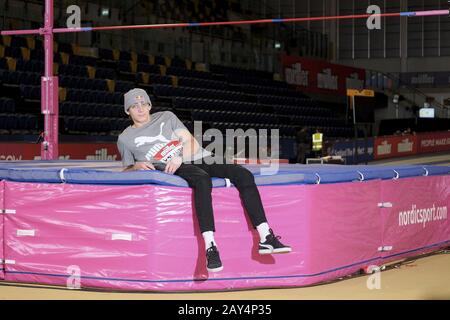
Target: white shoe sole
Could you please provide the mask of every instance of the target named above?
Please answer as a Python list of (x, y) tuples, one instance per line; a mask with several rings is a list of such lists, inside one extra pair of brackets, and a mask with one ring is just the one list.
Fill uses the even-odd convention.
[(208, 272), (219, 272), (223, 270), (223, 266), (220, 267), (212, 269), (208, 268), (207, 267)]
[(271, 254), (275, 254), (288, 253), (292, 251), (293, 250), (289, 247), (284, 247), (286, 248), (272, 249), (274, 248), (261, 249), (259, 250), (259, 254), (264, 255)]

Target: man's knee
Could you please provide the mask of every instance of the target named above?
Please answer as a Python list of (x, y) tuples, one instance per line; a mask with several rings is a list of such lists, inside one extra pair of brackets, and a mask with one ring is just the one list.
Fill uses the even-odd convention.
[(212, 189), (212, 182), (211, 178), (208, 174), (204, 173), (206, 174), (200, 174), (196, 175), (190, 179), (189, 178), (188, 184), (189, 182), (189, 186), (195, 189), (208, 189), (208, 190)]
[(239, 165), (238, 164), (235, 170), (235, 174), (232, 182), (235, 184), (243, 185), (247, 186), (250, 185), (254, 185), (255, 183), (254, 175), (247, 169)]

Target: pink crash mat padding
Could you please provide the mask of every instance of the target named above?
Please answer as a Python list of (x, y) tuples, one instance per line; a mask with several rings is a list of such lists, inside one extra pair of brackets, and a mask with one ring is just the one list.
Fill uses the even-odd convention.
[(5, 278), (4, 277), (4, 226), (4, 219), (5, 211), (3, 207), (4, 207), (4, 186), (5, 182), (4, 181), (0, 181), (0, 280)]
[[(5, 281), (42, 283), (65, 286), (78, 280), (81, 287), (97, 287), (107, 289), (166, 291), (226, 290), (250, 288), (304, 286), (338, 278), (351, 274), (368, 265), (379, 265), (388, 261), (435, 250), (450, 245), (450, 224), (446, 213), (450, 200), (450, 176), (434, 176), (394, 180), (308, 185), (259, 186), (259, 189), (270, 225), (283, 242), (292, 246), (293, 252), (289, 254), (260, 256), (257, 251), (259, 236), (245, 216), (237, 190), (233, 188), (213, 188), (213, 199), (216, 221), (216, 236), (224, 268), (222, 272), (208, 274), (206, 270), (205, 250), (192, 207), (192, 192), (190, 188), (151, 185), (133, 186), (116, 186), (3, 182), (4, 209), (15, 210), (15, 214), (2, 214), (4, 258), (11, 263), (5, 264)], [(427, 221), (418, 221), (419, 217), (427, 216)], [(427, 213), (435, 207), (435, 214)]]

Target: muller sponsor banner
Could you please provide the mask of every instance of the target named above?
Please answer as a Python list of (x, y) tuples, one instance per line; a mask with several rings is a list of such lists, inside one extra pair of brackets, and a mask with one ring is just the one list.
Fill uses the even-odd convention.
[(445, 132), (421, 133), (416, 135), (394, 136), (375, 137), (374, 152), (374, 160), (414, 155), (417, 154), (450, 151), (450, 131)]
[(423, 87), (444, 86), (448, 86), (450, 83), (450, 72), (428, 72), (424, 73), (402, 73), (399, 75), (401, 80), (403, 84), (409, 85), (417, 87)]
[(346, 95), (346, 89), (363, 89), (365, 80), (365, 70), (346, 66), (329, 63), (325, 61), (305, 58), (294, 56), (287, 56), (285, 55), (281, 57), (283, 66), (284, 75), (287, 82), (298, 87), (301, 91), (316, 93), (328, 93)]
[(413, 135), (405, 135), (403, 136), (391, 136), (379, 137), (375, 138), (374, 149), (374, 159), (376, 160), (380, 159), (407, 156), (413, 155), (417, 153), (417, 136)]
[[(116, 144), (112, 143), (68, 143), (64, 144), (59, 144), (59, 160), (120, 160), (120, 154), (117, 149)], [(21, 160), (40, 160), (40, 144), (20, 143), (0, 143), (0, 160), (16, 161)]]

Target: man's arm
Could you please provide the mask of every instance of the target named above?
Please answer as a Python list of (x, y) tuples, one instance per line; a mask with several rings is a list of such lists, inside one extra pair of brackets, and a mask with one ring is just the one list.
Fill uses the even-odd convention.
[(133, 165), (131, 165), (126, 167), (121, 171), (125, 172), (127, 171), (144, 170), (155, 170), (155, 168), (151, 163), (145, 162), (137, 162)]
[(128, 171), (141, 170), (155, 170), (154, 166), (151, 163), (147, 162), (136, 162), (132, 153), (126, 146), (119, 138), (117, 142), (117, 146), (122, 158), (122, 162), (124, 166), (125, 167), (121, 170), (124, 172)]
[(128, 166), (122, 169), (124, 170), (122, 170), (123, 172), (127, 171), (131, 171), (135, 170), (134, 167), (134, 165), (129, 165), (131, 166)]
[(183, 161), (186, 160), (190, 160), (194, 154), (196, 154), (200, 148), (200, 146), (198, 142), (197, 141), (187, 129), (177, 129), (176, 134), (179, 138), (181, 141), (183, 146), (182, 153), (182, 157)]
[(176, 172), (181, 165), (183, 161), (187, 161), (191, 160), (193, 155), (198, 152), (199, 148), (200, 148), (199, 144), (196, 140), (190, 133), (187, 129), (181, 128), (175, 131), (176, 135), (182, 143), (183, 148), (182, 149), (182, 156), (180, 157), (178, 156), (171, 159), (167, 164), (164, 171), (167, 173), (172, 174)]

